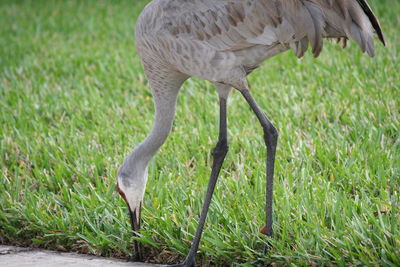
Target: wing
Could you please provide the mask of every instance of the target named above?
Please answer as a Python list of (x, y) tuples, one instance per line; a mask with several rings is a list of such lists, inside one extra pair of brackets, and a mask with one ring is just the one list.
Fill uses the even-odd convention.
[(170, 17), (165, 29), (168, 33), (179, 38), (188, 38), (205, 43), (215, 49), (221, 51), (232, 51), (239, 50), (254, 46), (261, 43), (268, 45), (278, 41), (276, 34), (266, 35), (267, 40), (259, 40), (261, 36), (266, 28), (275, 29), (282, 24), (279, 10), (277, 9), (280, 1), (255, 1), (247, 0), (245, 1), (196, 1), (202, 3), (201, 8), (186, 8), (186, 12), (181, 13)]
[(365, 0), (241, 0), (220, 1), (198, 0), (179, 8), (177, 6), (172, 13), (169, 9), (169, 13), (160, 31), (178, 38), (187, 38), (201, 43), (219, 51), (235, 51), (245, 49), (257, 45), (272, 45), (279, 43), (290, 46), (300, 58), (311, 44), (313, 55), (318, 56), (322, 49), (324, 37), (336, 37), (354, 40), (358, 43), (364, 52), (366, 51), (372, 56), (374, 52), (373, 36), (374, 28), (383, 42), (383, 36), (378, 22)]

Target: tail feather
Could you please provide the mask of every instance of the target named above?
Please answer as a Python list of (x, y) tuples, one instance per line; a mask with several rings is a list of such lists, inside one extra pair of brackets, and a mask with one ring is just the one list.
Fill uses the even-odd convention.
[[(377, 34), (381, 42), (385, 45), (383, 34), (380, 26), (378, 20), (365, 0), (301, 0), (297, 1), (282, 1), (282, 9), (285, 10), (283, 16), (290, 23), (289, 32), (293, 30), (295, 37), (295, 42), (291, 44), (291, 48), (295, 51), (296, 56), (301, 57), (307, 49), (307, 44), (311, 45), (313, 54), (316, 58), (320, 54), (323, 44), (322, 38), (341, 38), (345, 40), (349, 39), (355, 41), (360, 47), (362, 51), (368, 53), (372, 58), (374, 55), (374, 33)], [(282, 31), (279, 36), (286, 36), (282, 42), (288, 41), (290, 36)]]
[(308, 39), (310, 40), (312, 48), (313, 55), (316, 57), (319, 55), (322, 50), (323, 46), (323, 42), (322, 37), (324, 33), (325, 22), (323, 17), (323, 13), (320, 7), (312, 2), (305, 2), (304, 5), (307, 11), (309, 12), (312, 23), (309, 25), (311, 26), (308, 31)]
[(374, 43), (373, 36), (375, 31), (376, 33), (383, 44), (385, 44), (383, 34), (378, 21), (365, 0), (314, 0), (320, 3), (325, 13), (326, 25), (326, 37), (347, 38), (353, 40), (358, 43), (362, 51), (368, 53), (372, 58), (374, 55)]
[(357, 0), (357, 1), (369, 19), (373, 27), (377, 34), (379, 39), (382, 43), (383, 45), (387, 45), (386, 44), (382, 30), (379, 22), (377, 18), (366, 1), (364, 0)]

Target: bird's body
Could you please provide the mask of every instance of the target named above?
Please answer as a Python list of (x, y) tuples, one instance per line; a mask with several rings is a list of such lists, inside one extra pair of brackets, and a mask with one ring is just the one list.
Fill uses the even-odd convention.
[(374, 56), (374, 45), (373, 36), (375, 32), (384, 44), (383, 35), (378, 22), (365, 0), (154, 0), (145, 7), (137, 21), (136, 30), (136, 44), (154, 97), (156, 112), (155, 120), (152, 131), (144, 141), (135, 148), (122, 165), (118, 174), (118, 189), (129, 206), (133, 228), (137, 232), (142, 200), (147, 180), (147, 164), (166, 139), (170, 131), (175, 111), (176, 99), (182, 83), (189, 77), (198, 77), (209, 81), (216, 85), (219, 94), (221, 115), (219, 140), (214, 152), (214, 162), (205, 202), (198, 228), (189, 256), (183, 265), (192, 266), (217, 177), (228, 148), (226, 130), (226, 102), (230, 89), (234, 88), (240, 91), (257, 116), (263, 128), (267, 150), (267, 235), (272, 236), (272, 182), (277, 135), (277, 131), (261, 111), (249, 92), (246, 76), (262, 62), (280, 53), (291, 49), (297, 57), (302, 57), (310, 45), (314, 56), (318, 56), (322, 49), (324, 38), (350, 39), (358, 43), (364, 53)]
[(374, 53), (374, 44), (373, 40), (374, 28), (368, 17), (356, 0), (316, 0), (312, 1), (298, 0), (285, 1), (277, 0), (222, 0), (218, 1), (210, 0), (155, 0), (147, 5), (138, 19), (136, 29), (136, 37), (138, 50), (142, 57), (145, 69), (153, 69), (159, 65), (179, 72), (189, 76), (197, 77), (214, 82), (220, 82), (232, 85), (240, 84), (247, 74), (265, 60), (289, 49), (293, 49), (296, 56), (301, 57), (311, 44), (315, 56), (319, 55), (323, 44), (323, 38), (343, 38), (355, 40), (371, 57)]
[[(222, 37), (224, 24), (228, 28), (233, 26), (229, 22), (234, 20), (221, 20), (221, 26), (216, 25), (211, 29), (201, 28), (201, 24), (207, 25), (207, 20), (212, 18), (216, 8), (227, 8), (228, 2), (204, 0), (195, 2), (202, 5), (197, 5), (190, 1), (161, 1), (152, 1), (144, 10), (137, 23), (137, 45), (143, 56), (143, 65), (163, 65), (189, 76), (202, 78), (214, 82), (226, 82), (235, 77), (239, 80), (246, 76), (246, 70), (251, 70), (258, 66), (263, 60), (288, 49), (286, 45), (273, 43), (266, 45), (261, 45), (245, 43), (245, 39), (241, 40), (244, 44), (218, 40), (218, 36), (214, 36), (210, 34), (221, 32)], [(225, 38), (229, 38), (230, 31), (225, 32)], [(147, 24), (142, 21), (151, 21), (155, 24)], [(194, 24), (195, 17), (199, 24)], [(210, 5), (213, 9), (205, 9)], [(240, 75), (231, 75), (236, 72)]]

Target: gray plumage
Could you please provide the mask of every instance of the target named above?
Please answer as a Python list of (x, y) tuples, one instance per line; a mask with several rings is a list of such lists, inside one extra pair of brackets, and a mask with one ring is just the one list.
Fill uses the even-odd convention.
[[(272, 190), (275, 153), (278, 135), (277, 131), (259, 108), (249, 91), (246, 76), (265, 60), (287, 50), (292, 49), (297, 57), (302, 57), (310, 45), (313, 54), (316, 58), (322, 51), (324, 38), (332, 38), (345, 41), (354, 40), (363, 51), (374, 57), (374, 32), (378, 35), (381, 42), (386, 44), (378, 21), (365, 0), (171, 0), (154, 0), (145, 7), (138, 19), (136, 27), (136, 45), (153, 94), (156, 112), (154, 124), (152, 130), (145, 140), (135, 148), (125, 160), (119, 171), (117, 187), (129, 206), (132, 226), (135, 232), (139, 230), (140, 210), (147, 181), (147, 170), (148, 162), (165, 141), (170, 131), (175, 112), (176, 99), (182, 83), (190, 77), (198, 77), (209, 81), (216, 85), (219, 94), (221, 116), (219, 141), (213, 153), (214, 159), (211, 177), (197, 231), (189, 254), (185, 262), (179, 266), (194, 266), (194, 260), (209, 205), (220, 168), (228, 149), (226, 130), (226, 101), (232, 87), (240, 91), (257, 116), (263, 127), (267, 151), (267, 216), (265, 232), (268, 236), (272, 236)], [(136, 242), (135, 249), (138, 254), (139, 247)]]
[(383, 36), (376, 18), (367, 4), (364, 0), (292, 0), (288, 1), (274, 0), (241, 0), (233, 1), (195, 0), (158, 0), (150, 3), (143, 11), (138, 20), (136, 28), (136, 37), (138, 50), (142, 58), (146, 73), (150, 73), (159, 65), (186, 75), (198, 77), (215, 82), (220, 82), (236, 86), (241, 84), (247, 73), (245, 69), (253, 69), (266, 59), (276, 54), (290, 49), (294, 50), (296, 56), (302, 57), (310, 44), (314, 56), (319, 56), (323, 46), (323, 38), (342, 38), (356, 41), (363, 51), (373, 57), (374, 53), (373, 32), (377, 32), (380, 39), (384, 42)]

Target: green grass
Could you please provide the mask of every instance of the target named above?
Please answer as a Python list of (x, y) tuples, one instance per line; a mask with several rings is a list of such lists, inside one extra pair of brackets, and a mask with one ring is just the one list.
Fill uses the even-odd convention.
[[(265, 156), (261, 127), (240, 94), (232, 92), (228, 109), (228, 122), (230, 147), (208, 216), (198, 259), (205, 264), (249, 263), (259, 258), (285, 264), (305, 265), (312, 264), (400, 266), (400, 172), (399, 55), (400, 1), (375, 1), (371, 3), (381, 20), (388, 44), (386, 48), (377, 43), (376, 58), (370, 59), (353, 44), (343, 52), (337, 45), (327, 43), (321, 56), (314, 60), (309, 53), (300, 61), (290, 51), (268, 61), (249, 78), (255, 97), (280, 131), (276, 168), (274, 214), (275, 239), (271, 240), (273, 248), (266, 256), (261, 253), (266, 238), (257, 232), (264, 222)], [(132, 237), (125, 205), (115, 190), (116, 172), (130, 149), (143, 140), (151, 128), (154, 112), (151, 96), (135, 48), (133, 31), (136, 18), (147, 1), (27, 1), (1, 0), (0, 5), (0, 151), (0, 242), (90, 253), (107, 256), (127, 257), (131, 252)], [(211, 157), (210, 152), (217, 139), (218, 107), (216, 90), (208, 83), (195, 79), (185, 82), (178, 100), (177, 115), (170, 137), (150, 165), (143, 215), (144, 222), (141, 240), (145, 245), (147, 258), (160, 262), (181, 260), (187, 252), (196, 227), (210, 171)]]

